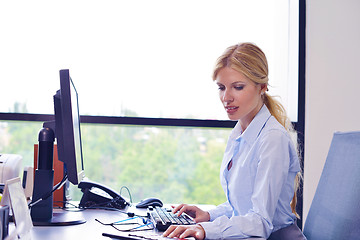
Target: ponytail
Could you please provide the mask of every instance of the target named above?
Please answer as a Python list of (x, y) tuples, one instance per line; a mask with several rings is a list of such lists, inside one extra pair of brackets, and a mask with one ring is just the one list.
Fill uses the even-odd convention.
[(270, 112), (283, 127), (288, 131), (293, 131), (294, 129), (289, 118), (288, 117), (285, 109), (279, 101), (278, 101), (273, 97), (265, 93), (263, 96), (263, 100), (265, 105), (266, 105)]

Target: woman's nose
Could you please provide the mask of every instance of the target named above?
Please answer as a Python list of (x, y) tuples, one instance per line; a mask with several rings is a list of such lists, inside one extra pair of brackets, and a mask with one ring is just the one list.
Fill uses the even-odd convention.
[(230, 91), (226, 90), (225, 90), (222, 95), (222, 101), (228, 103), (232, 102), (234, 100)]

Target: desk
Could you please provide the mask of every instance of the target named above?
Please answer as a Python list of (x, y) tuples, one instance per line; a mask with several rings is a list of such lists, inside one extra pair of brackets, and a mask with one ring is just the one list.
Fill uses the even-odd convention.
[(103, 232), (115, 234), (118, 234), (119, 232), (110, 226), (105, 226), (94, 220), (97, 219), (105, 223), (109, 223), (114, 222), (127, 217), (126, 215), (116, 211), (97, 210), (93, 209), (89, 209), (79, 212), (71, 212), (71, 214), (78, 214), (82, 216), (86, 221), (85, 223), (76, 225), (66, 226), (55, 226), (51, 227), (45, 226), (34, 226), (31, 233), (32, 240), (53, 240), (62, 239), (66, 240), (79, 239), (109, 239), (102, 236)]
[[(77, 225), (67, 226), (56, 226), (52, 227), (34, 226), (31, 232), (31, 240), (56, 240), (60, 239), (67, 240), (76, 240), (80, 239), (93, 240), (111, 240), (111, 238), (106, 237), (102, 236), (102, 233), (108, 233), (118, 235), (121, 233), (110, 226), (106, 226), (102, 225), (94, 219), (97, 219), (105, 223), (109, 223), (118, 221), (127, 217), (127, 215), (116, 211), (112, 211), (93, 209), (88, 209), (88, 210), (77, 212), (75, 213), (82, 216), (87, 222), (82, 224)], [(144, 210), (140, 210), (134, 209), (134, 213), (144, 215)], [(264, 240), (266, 239), (260, 238), (248, 238), (255, 240)], [(62, 210), (55, 210), (58, 211), (64, 211)], [(12, 230), (13, 226), (9, 229)]]

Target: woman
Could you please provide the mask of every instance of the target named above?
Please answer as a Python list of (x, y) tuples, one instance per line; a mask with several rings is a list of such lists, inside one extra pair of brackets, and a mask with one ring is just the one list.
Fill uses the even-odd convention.
[(227, 48), (225, 52), (217, 61), (212, 78), (218, 86), (220, 99), (230, 119), (238, 121), (229, 138), (220, 170), (221, 183), (227, 198), (226, 202), (209, 211), (204, 211), (195, 206), (181, 204), (173, 210), (179, 214), (185, 212), (193, 217), (198, 224), (190, 226), (171, 226), (163, 235), (169, 237), (182, 238), (192, 236), (198, 239), (235, 239), (251, 237), (259, 237), (273, 239), (305, 239), (296, 223), (296, 192), (294, 188), (300, 168), (297, 152), (289, 134), (292, 126), (282, 105), (272, 97), (266, 93), (268, 84), (268, 67), (265, 55), (256, 45), (249, 43), (244, 43)]

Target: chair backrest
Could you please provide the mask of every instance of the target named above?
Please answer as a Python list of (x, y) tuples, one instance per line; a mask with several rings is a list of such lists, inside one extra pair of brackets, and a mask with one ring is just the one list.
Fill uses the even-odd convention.
[(323, 240), (360, 239), (360, 132), (350, 132), (342, 133), (338, 132), (334, 134), (323, 171), (304, 226), (304, 234), (308, 240)]

